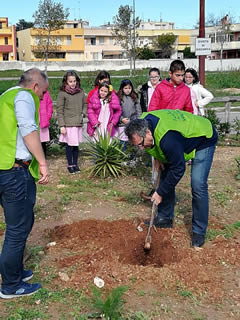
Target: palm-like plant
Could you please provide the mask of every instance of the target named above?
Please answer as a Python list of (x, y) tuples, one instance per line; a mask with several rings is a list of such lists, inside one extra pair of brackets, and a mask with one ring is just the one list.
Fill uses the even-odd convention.
[(127, 158), (126, 154), (122, 150), (122, 145), (118, 139), (111, 138), (111, 134), (106, 132), (105, 131), (103, 136), (98, 130), (98, 139), (90, 140), (89, 138), (89, 144), (88, 148), (87, 153), (93, 164), (90, 169), (91, 175), (98, 176), (105, 178), (111, 176), (117, 177), (123, 174), (123, 168), (122, 163)]

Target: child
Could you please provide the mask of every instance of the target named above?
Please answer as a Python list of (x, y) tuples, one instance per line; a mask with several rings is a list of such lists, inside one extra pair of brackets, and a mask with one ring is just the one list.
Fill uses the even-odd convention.
[(180, 60), (174, 60), (170, 65), (169, 76), (171, 77), (163, 80), (156, 88), (152, 96), (149, 106), (148, 111), (152, 111), (162, 109), (178, 109), (186, 111), (193, 113), (193, 108), (191, 99), (190, 90), (183, 82), (185, 67), (184, 63)]
[(50, 124), (50, 120), (52, 116), (53, 110), (53, 105), (51, 97), (48, 91), (44, 94), (43, 100), (40, 100), (39, 114), (40, 130), (40, 139), (45, 156), (46, 158), (46, 145), (49, 140), (50, 142), (49, 128)]
[(59, 141), (66, 143), (66, 154), (68, 165), (68, 170), (70, 174), (74, 174), (80, 171), (78, 164), (78, 150), (79, 142), (82, 142), (82, 134), (83, 118), (86, 114), (87, 104), (85, 95), (83, 89), (80, 88), (80, 79), (75, 71), (68, 71), (64, 76), (62, 81), (62, 85), (59, 92), (56, 103), (56, 107), (58, 123), (60, 128), (60, 136)]
[(138, 90), (140, 94), (140, 103), (142, 110), (142, 112), (147, 112), (150, 101), (154, 91), (158, 84), (160, 83), (161, 79), (160, 70), (157, 68), (151, 68), (149, 71), (149, 81), (138, 88)]
[(142, 113), (137, 93), (134, 90), (132, 82), (130, 80), (126, 79), (127, 80), (122, 80), (119, 90), (117, 94), (119, 98), (122, 109), (122, 112), (119, 123), (119, 135), (121, 143), (124, 144), (123, 150), (126, 150), (127, 144), (128, 139), (124, 132), (124, 129), (126, 125), (127, 124), (132, 120), (136, 119), (140, 117)]
[(206, 89), (200, 84), (198, 75), (196, 71), (197, 70), (191, 69), (193, 68), (190, 68), (186, 69), (185, 74), (184, 81), (194, 94), (195, 98), (193, 101), (194, 105), (196, 106), (197, 110), (196, 114), (203, 116), (205, 115), (204, 107), (213, 99), (213, 96), (211, 92), (210, 92)]
[(112, 89), (110, 84), (104, 82), (99, 85), (99, 89), (95, 91), (91, 97), (88, 106), (88, 117), (87, 132), (90, 136), (94, 136), (97, 140), (98, 138), (97, 130), (102, 136), (106, 132), (111, 132), (112, 137), (116, 132), (118, 122), (121, 115), (121, 107), (117, 96), (112, 94)]
[(88, 105), (90, 101), (90, 99), (94, 93), (94, 92), (98, 90), (99, 85), (104, 82), (109, 83), (111, 86), (111, 82), (110, 75), (107, 71), (103, 70), (104, 71), (100, 71), (97, 76), (95, 80), (95, 85), (94, 89), (91, 90), (88, 95), (87, 100)]

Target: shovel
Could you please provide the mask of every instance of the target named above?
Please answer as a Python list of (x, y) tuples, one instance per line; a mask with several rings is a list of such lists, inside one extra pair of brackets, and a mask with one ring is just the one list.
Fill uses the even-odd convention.
[[(158, 206), (153, 202), (152, 207), (152, 211), (149, 225), (147, 235), (145, 239), (144, 250), (145, 250), (149, 251), (151, 247), (151, 239), (152, 241), (151, 232), (153, 225), (154, 218), (156, 215)], [(156, 190), (159, 185), (160, 180), (160, 176), (161, 172), (160, 167), (157, 174), (155, 174), (154, 189)], [(156, 232), (156, 227), (155, 230)]]

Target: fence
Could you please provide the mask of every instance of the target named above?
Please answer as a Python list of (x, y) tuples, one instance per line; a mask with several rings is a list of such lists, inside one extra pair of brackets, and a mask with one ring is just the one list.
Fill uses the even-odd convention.
[(212, 107), (211, 105), (206, 107), (206, 110), (215, 110), (217, 114), (217, 116), (219, 116), (221, 121), (225, 122), (229, 122), (229, 123), (233, 122), (233, 120), (237, 118), (240, 120), (240, 106), (232, 106), (232, 103), (235, 102), (240, 102), (240, 96), (227, 96), (223, 97), (218, 97), (214, 98), (211, 102), (211, 104), (214, 103), (224, 102), (226, 106), (222, 107)]

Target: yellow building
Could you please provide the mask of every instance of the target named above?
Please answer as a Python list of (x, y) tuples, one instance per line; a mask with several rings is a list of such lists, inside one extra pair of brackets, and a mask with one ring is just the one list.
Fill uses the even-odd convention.
[[(63, 28), (52, 32), (50, 37), (51, 43), (49, 48), (49, 52), (48, 61), (80, 61), (84, 60), (84, 40), (83, 29), (81, 26), (81, 22), (75, 21), (67, 21)], [(47, 32), (43, 30), (35, 28), (31, 28), (23, 30), (17, 32), (18, 44), (18, 48), (19, 60), (24, 61), (39, 61), (43, 60), (42, 53), (44, 49), (45, 44), (43, 44), (47, 38)]]
[(137, 42), (137, 46), (142, 47), (146, 45), (150, 47), (152, 47), (154, 40), (156, 40), (159, 35), (171, 33), (175, 35), (177, 37), (174, 46), (174, 50), (173, 55), (175, 55), (175, 58), (183, 58), (183, 53), (182, 55), (183, 50), (187, 47), (190, 47), (191, 43), (190, 39), (191, 31), (193, 30), (183, 29), (164, 29), (166, 30), (158, 29), (151, 30), (143, 29), (137, 29), (138, 38)]
[(15, 27), (14, 25), (10, 27), (8, 25), (8, 18), (4, 17), (5, 18), (0, 18), (0, 61), (12, 61), (17, 59), (16, 46), (16, 34)]

